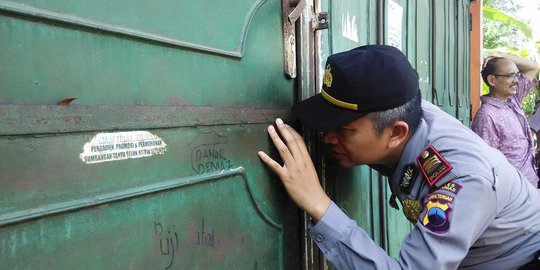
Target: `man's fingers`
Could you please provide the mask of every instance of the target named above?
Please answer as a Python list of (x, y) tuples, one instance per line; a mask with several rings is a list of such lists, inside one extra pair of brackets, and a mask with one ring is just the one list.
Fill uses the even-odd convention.
[(309, 153), (303, 137), (297, 132), (293, 129), (289, 127), (289, 130), (291, 130), (291, 133), (293, 137), (294, 137), (297, 144), (297, 146), (300, 152), (301, 157), (305, 160), (311, 160), (311, 157)]
[(297, 160), (302, 160), (306, 161), (307, 160), (311, 161), (311, 155), (310, 155), (306, 145), (303, 137), (295, 130), (291, 127), (285, 124), (282, 125), (285, 126), (287, 131), (290, 135), (291, 139), (290, 140), (286, 142), (288, 146), (292, 153), (293, 157)]
[(274, 160), (264, 152), (262, 151), (260, 151), (257, 153), (259, 157), (266, 165), (268, 167), (277, 174), (280, 175), (282, 168), (282, 167), (279, 163)]
[(278, 118), (276, 120), (276, 124), (284, 141), (287, 146), (293, 157), (297, 157), (301, 155), (301, 150), (299, 145), (298, 144), (297, 138), (295, 135), (296, 131), (291, 127), (283, 123), (282, 119)]
[(273, 126), (269, 126), (268, 129), (269, 136), (270, 136), (282, 159), (285, 163), (290, 162), (293, 158), (289, 150), (287, 145), (283, 142), (277, 132)]

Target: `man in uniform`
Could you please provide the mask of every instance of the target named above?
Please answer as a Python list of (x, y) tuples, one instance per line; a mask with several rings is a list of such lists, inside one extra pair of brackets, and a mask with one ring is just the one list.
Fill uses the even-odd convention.
[(307, 128), (325, 132), (324, 140), (330, 147), (332, 155), (342, 167), (350, 167), (366, 164), (388, 177), (393, 196), (399, 199), (406, 216), (415, 226), (403, 241), (399, 258), (390, 257), (328, 197), (322, 188), (302, 137), (280, 119), (276, 119), (276, 127), (268, 126), (268, 132), (283, 161), (283, 166), (261, 151), (257, 152), (262, 161), (278, 175), (291, 199), (311, 216), (310, 234), (329, 261), (339, 269), (505, 269), (540, 269), (537, 263), (537, 254), (540, 249), (540, 192), (527, 182), (526, 178), (515, 169), (499, 151), (489, 146), (479, 137), (458, 121), (430, 103), (421, 100), (417, 74), (403, 54), (397, 48), (381, 45), (368, 45), (330, 56), (327, 60), (321, 93), (293, 106), (293, 112)]

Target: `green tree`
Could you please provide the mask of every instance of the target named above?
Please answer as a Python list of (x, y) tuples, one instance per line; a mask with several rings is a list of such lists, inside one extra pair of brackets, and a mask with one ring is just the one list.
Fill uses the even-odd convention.
[(501, 0), (485, 0), (484, 2), (482, 27), (483, 33), (483, 48), (488, 49), (505, 48), (520, 48), (523, 44), (528, 42), (532, 37), (531, 35), (532, 31), (527, 25), (527, 24), (515, 18), (516, 12), (523, 7), (513, 1)]

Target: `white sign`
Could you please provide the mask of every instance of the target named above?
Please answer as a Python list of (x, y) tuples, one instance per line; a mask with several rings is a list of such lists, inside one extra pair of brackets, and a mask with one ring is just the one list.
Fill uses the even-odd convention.
[(388, 44), (397, 48), (401, 50), (402, 48), (402, 30), (403, 22), (402, 24), (403, 12), (403, 7), (402, 7), (394, 1), (390, 0), (388, 3), (388, 27), (387, 31), (388, 35)]
[(109, 161), (122, 160), (132, 158), (138, 158), (152, 156), (158, 154), (164, 154), (166, 150), (166, 145), (161, 138), (147, 131), (132, 131), (130, 132), (100, 133), (93, 137), (94, 138), (83, 146), (83, 151), (80, 155), (80, 159), (86, 164), (99, 163)]

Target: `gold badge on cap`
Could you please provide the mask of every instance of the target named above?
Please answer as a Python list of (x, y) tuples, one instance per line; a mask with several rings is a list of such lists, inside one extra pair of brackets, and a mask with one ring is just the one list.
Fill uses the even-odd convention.
[(327, 86), (325, 87), (330, 88), (332, 84), (333, 77), (331, 73), (331, 68), (329, 64), (328, 64), (325, 70), (324, 78), (323, 79), (323, 83)]
[(402, 203), (403, 205), (403, 210), (404, 214), (409, 221), (414, 224), (419, 220), (419, 217), (422, 210), (419, 201), (414, 200), (409, 198), (405, 198)]
[(439, 179), (447, 173), (451, 171), (452, 167), (439, 153), (431, 144), (428, 148), (423, 151), (417, 158), (417, 162), (420, 167), (420, 169), (427, 180), (430, 186), (433, 186), (437, 181)]

